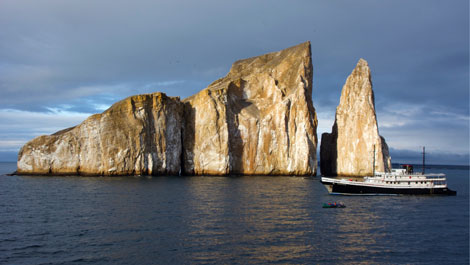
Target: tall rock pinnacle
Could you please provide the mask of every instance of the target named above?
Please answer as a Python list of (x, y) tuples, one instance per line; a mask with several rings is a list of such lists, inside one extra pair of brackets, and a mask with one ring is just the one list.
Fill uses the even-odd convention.
[(385, 139), (379, 135), (377, 119), (376, 118), (374, 96), (372, 88), (370, 69), (367, 62), (361, 58), (352, 73), (347, 79), (342, 91), (340, 102), (337, 108), (335, 120), (331, 134), (325, 132), (322, 136), (320, 151), (321, 174), (332, 176), (338, 175), (349, 176), (365, 176), (373, 174), (374, 147), (375, 145), (375, 171), (389, 171), (391, 167), (391, 161)]
[(185, 100), (184, 157), (183, 171), (187, 174), (216, 174), (275, 175), (315, 175), (317, 166), (316, 151), (317, 139), (316, 134), (317, 120), (311, 97), (312, 91), (312, 76), (313, 72), (311, 58), (310, 43), (307, 42), (284, 50), (235, 62), (228, 75), (214, 82), (201, 92)]

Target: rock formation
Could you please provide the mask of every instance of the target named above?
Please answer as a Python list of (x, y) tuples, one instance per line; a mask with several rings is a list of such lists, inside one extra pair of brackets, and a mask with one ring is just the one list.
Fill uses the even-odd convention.
[(147, 174), (151, 175), (168, 174), (178, 174), (180, 170), (182, 145), (181, 136), (183, 105), (178, 98), (172, 98), (160, 93), (133, 96), (116, 103), (103, 113), (91, 116), (78, 126), (61, 131), (49, 136), (40, 136), (29, 142), (21, 148), (18, 158), (18, 174), (60, 174), (101, 175), (134, 175)]
[(19, 152), (17, 174), (91, 174), (96, 175), (173, 174), (208, 175), (243, 174), (254, 175), (315, 175), (317, 166), (316, 151), (317, 140), (316, 135), (317, 120), (311, 97), (312, 91), (312, 68), (310, 43), (307, 42), (284, 50), (235, 62), (227, 76), (216, 81), (197, 94), (182, 101), (177, 98), (170, 98), (161, 93), (133, 96), (117, 103), (103, 113), (92, 116), (76, 127), (61, 131), (49, 136), (40, 136), (27, 143)]
[(185, 106), (185, 117), (183, 155), (183, 170), (185, 174), (208, 175), (242, 174), (247, 175), (316, 175), (316, 147), (317, 143), (316, 132), (317, 120), (311, 97), (312, 91), (312, 68), (310, 43), (307, 42), (284, 50), (235, 62), (227, 76), (216, 81), (197, 94), (184, 100)]
[(376, 118), (374, 97), (369, 66), (365, 60), (360, 59), (352, 73), (347, 79), (342, 91), (340, 102), (337, 108), (335, 120), (331, 134), (326, 133), (322, 134), (320, 150), (321, 175), (336, 176), (334, 175), (351, 176), (363, 176), (372, 175), (373, 171), (373, 163), (374, 145), (375, 147), (375, 171), (389, 171), (391, 167), (391, 161), (385, 139), (379, 135), (377, 119)]

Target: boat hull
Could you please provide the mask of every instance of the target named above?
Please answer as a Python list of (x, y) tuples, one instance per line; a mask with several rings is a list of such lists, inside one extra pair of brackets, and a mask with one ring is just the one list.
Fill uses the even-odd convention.
[(417, 195), (456, 195), (456, 191), (451, 190), (447, 188), (396, 188), (378, 187), (370, 186), (352, 185), (348, 185), (337, 183), (322, 182), (326, 187), (329, 193), (336, 194), (388, 194), (392, 195), (396, 194)]

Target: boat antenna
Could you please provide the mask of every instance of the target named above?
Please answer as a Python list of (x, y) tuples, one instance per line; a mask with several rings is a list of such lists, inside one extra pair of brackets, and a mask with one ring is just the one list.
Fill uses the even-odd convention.
[(422, 173), (424, 176), (425, 172), (425, 148), (423, 145), (422, 160), (423, 158), (422, 165)]
[(375, 143), (373, 146), (373, 173), (372, 177), (376, 176), (375, 175)]

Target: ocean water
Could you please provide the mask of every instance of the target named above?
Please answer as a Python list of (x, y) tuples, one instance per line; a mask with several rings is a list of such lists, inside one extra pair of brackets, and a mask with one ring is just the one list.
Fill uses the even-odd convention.
[[(145, 177), (47, 177), (5, 176), (16, 168), (14, 163), (0, 163), (0, 264), (268, 264), (329, 264), (348, 263), (359, 264), (469, 264), (469, 167), (442, 166), (430, 167), (426, 171), (447, 173), (449, 187), (458, 191), (457, 196), (329, 196), (317, 177)], [(323, 209), (322, 203), (341, 201), (348, 207), (340, 209)]]

